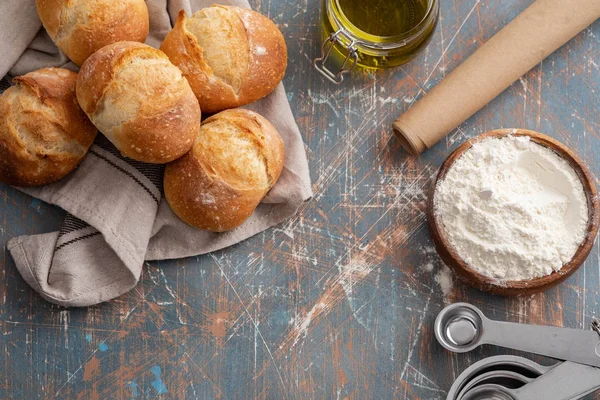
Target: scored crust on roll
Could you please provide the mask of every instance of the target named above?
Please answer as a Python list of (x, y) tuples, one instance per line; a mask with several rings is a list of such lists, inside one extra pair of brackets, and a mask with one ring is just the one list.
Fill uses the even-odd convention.
[(131, 41), (144, 42), (149, 32), (149, 19), (148, 10), (144, 0), (36, 0), (36, 7), (44, 27), (55, 44), (74, 62), (80, 66), (93, 53), (106, 45), (122, 41)]
[(46, 184), (59, 180), (77, 167), (84, 157), (95, 138), (97, 131), (77, 103), (75, 92), (77, 74), (69, 70), (58, 68), (44, 68), (13, 79), (16, 85), (6, 90), (0, 97), (0, 181), (17, 186), (34, 186)]
[(233, 6), (214, 5), (197, 11), (188, 19), (181, 10), (174, 26), (161, 45), (161, 49), (168, 55), (172, 62), (180, 68), (188, 80), (198, 99), (203, 112), (212, 113), (247, 104), (257, 100), (271, 93), (283, 78), (287, 64), (287, 49), (283, 36), (275, 24), (268, 18), (254, 11)]
[(217, 232), (230, 230), (242, 224), (250, 215), (277, 181), (283, 168), (284, 158), (284, 148), (282, 139), (271, 123), (257, 113), (247, 110), (238, 109), (224, 111), (209, 118), (205, 121), (191, 151), (181, 158), (167, 165), (165, 171), (164, 184), (165, 196), (172, 210), (185, 222), (197, 228)]
[(81, 106), (96, 126), (121, 152), (125, 156), (140, 161), (151, 163), (166, 163), (178, 158), (189, 151), (200, 129), (200, 108), (191, 88), (179, 69), (172, 64), (163, 52), (144, 44), (133, 42), (120, 42), (104, 47), (92, 55), (82, 66), (77, 82), (77, 98)]

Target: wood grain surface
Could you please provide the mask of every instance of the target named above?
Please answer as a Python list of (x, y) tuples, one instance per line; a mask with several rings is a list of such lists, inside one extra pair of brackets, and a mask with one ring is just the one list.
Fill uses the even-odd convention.
[(238, 245), (206, 256), (147, 264), (137, 288), (114, 301), (84, 309), (63, 309), (45, 302), (21, 279), (5, 246), (10, 237), (59, 229), (64, 212), (42, 203), (5, 186), (0, 186), (0, 232), (3, 266), (0, 270), (0, 399), (444, 399), (452, 382), (463, 369), (485, 356), (517, 353), (487, 346), (461, 355), (447, 353), (435, 341), (432, 326), (435, 316), (448, 302), (467, 301), (479, 306), (490, 318), (588, 329), (592, 318), (600, 313), (599, 251), (597, 242), (584, 266), (561, 285), (543, 293), (523, 298), (497, 298), (457, 283), (445, 293), (435, 277), (447, 277), (426, 229), (425, 206), (430, 184), (446, 155), (467, 139), (490, 129), (519, 127), (547, 133), (576, 151), (597, 178), (600, 174), (600, 95), (600, 23), (593, 25), (555, 53), (420, 158), (407, 155), (393, 136), (391, 122), (532, 1), (528, 0), (485, 1), (475, 0), (441, 0), (441, 19), (431, 44), (414, 61), (400, 68), (379, 72), (358, 71), (340, 87), (330, 84), (312, 68), (312, 60), (320, 52), (319, 1), (254, 0), (252, 6), (276, 20), (288, 41), (290, 60), (285, 82), (288, 96), (307, 146), (315, 196), (293, 219)]

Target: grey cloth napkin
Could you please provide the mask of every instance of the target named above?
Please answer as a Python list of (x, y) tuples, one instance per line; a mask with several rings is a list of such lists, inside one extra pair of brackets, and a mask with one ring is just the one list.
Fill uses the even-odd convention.
[[(273, 123), (283, 138), (286, 152), (285, 166), (280, 179), (249, 219), (240, 227), (230, 232), (218, 234), (195, 229), (182, 222), (171, 210), (162, 196), (163, 166), (146, 164), (123, 158), (113, 145), (100, 133), (82, 164), (71, 174), (57, 183), (37, 188), (19, 188), (24, 192), (52, 204), (58, 205), (68, 212), (59, 232), (17, 237), (9, 240), (8, 247), (23, 278), (48, 301), (65, 306), (87, 306), (112, 299), (132, 289), (138, 282), (144, 261), (177, 258), (199, 255), (226, 247), (246, 239), (281, 222), (294, 214), (302, 203), (312, 196), (309, 172), (302, 138), (293, 117), (283, 86), (281, 84), (273, 94), (246, 107), (260, 113)], [(42, 67), (60, 66), (78, 70), (55, 46), (41, 27), (33, 0), (0, 2), (0, 45), (4, 56), (0, 61), (0, 76), (17, 76)], [(215, 0), (147, 0), (150, 17), (150, 34), (146, 42), (156, 48), (171, 28), (179, 10), (183, 9), (188, 13), (213, 4)], [(247, 0), (224, 0), (217, 3), (249, 7)]]

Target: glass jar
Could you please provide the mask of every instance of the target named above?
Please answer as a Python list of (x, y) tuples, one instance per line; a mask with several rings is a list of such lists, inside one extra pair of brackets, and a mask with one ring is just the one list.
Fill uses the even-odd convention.
[[(324, 42), (321, 49), (321, 57), (314, 59), (314, 66), (333, 83), (340, 84), (343, 80), (344, 74), (348, 73), (358, 65), (362, 67), (375, 69), (393, 67), (406, 63), (415, 57), (429, 42), (439, 19), (439, 4), (437, 0), (322, 0), (322, 13), (321, 17)], [(337, 72), (332, 71), (326, 64), (338, 65)]]

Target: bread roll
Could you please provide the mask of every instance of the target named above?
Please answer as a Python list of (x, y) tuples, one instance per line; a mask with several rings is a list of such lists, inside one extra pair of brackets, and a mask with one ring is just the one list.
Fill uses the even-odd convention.
[(84, 157), (95, 138), (97, 131), (77, 104), (75, 89), (77, 74), (66, 69), (52, 68), (44, 68), (13, 79), (16, 85), (6, 90), (0, 97), (0, 181), (8, 184), (20, 186), (34, 186), (46, 184), (59, 180), (77, 167)]
[(218, 232), (230, 230), (242, 224), (251, 214), (278, 179), (282, 171), (284, 160), (284, 146), (281, 138), (271, 123), (258, 114), (247, 110), (238, 109), (225, 111), (208, 118), (203, 124), (191, 151), (183, 157), (167, 165), (165, 170), (164, 183), (165, 196), (172, 210), (185, 222), (197, 228)]
[(166, 163), (178, 158), (187, 152), (192, 146), (200, 128), (200, 108), (191, 88), (179, 69), (172, 64), (164, 53), (147, 45), (134, 42), (119, 42), (105, 47), (93, 54), (82, 66), (77, 82), (77, 98), (82, 108), (100, 131), (119, 149), (124, 156), (140, 161), (151, 163)]
[(253, 102), (271, 93), (283, 78), (287, 63), (287, 51), (284, 39), (277, 27), (270, 19), (254, 11), (238, 7), (214, 5), (197, 11), (188, 19), (181, 10), (174, 27), (162, 43), (161, 48), (178, 67), (183, 71), (199, 101), (203, 112), (212, 113), (239, 106)]
[(143, 0), (36, 0), (37, 10), (44, 27), (53, 41), (70, 59), (78, 65), (82, 65), (89, 56), (104, 46), (121, 41), (133, 41), (144, 42), (149, 32), (149, 21), (148, 10)]

